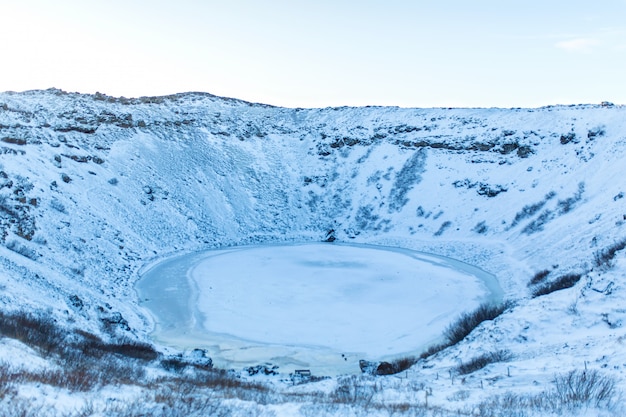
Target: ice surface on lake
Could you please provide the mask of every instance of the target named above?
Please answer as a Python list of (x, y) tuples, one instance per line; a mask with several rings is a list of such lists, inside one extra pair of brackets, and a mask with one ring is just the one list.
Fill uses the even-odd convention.
[(489, 297), (498, 297), (494, 292), (493, 277), (475, 268), (448, 259), (406, 250), (358, 245), (316, 244), (247, 247), (213, 251), (172, 259), (150, 270), (140, 284), (140, 290), (150, 301), (145, 304), (156, 317), (158, 324), (155, 337), (180, 347), (208, 347), (219, 363), (221, 357), (228, 362), (287, 362), (300, 366), (312, 366), (318, 361), (333, 362), (343, 354), (350, 357), (383, 358), (415, 351), (436, 340), (447, 325), (463, 312), (474, 308)]

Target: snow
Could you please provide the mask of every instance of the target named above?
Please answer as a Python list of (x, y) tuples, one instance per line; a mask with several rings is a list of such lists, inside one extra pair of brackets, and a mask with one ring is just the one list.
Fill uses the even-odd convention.
[[(140, 296), (156, 316), (157, 328), (155, 337), (161, 341), (173, 340), (179, 349), (207, 348), (215, 363), (227, 367), (272, 362), (286, 372), (303, 367), (333, 375), (359, 371), (357, 358), (380, 359), (418, 353), (440, 339), (443, 329), (458, 316), (484, 302), (500, 302), (501, 292), (493, 275), (448, 259), (402, 249), (359, 245), (321, 244), (294, 244), (233, 248), (183, 256), (165, 263), (165, 267), (153, 266), (140, 281), (138, 289)], [(219, 348), (214, 347), (217, 339), (221, 341)]]
[[(132, 100), (49, 91), (0, 94), (0, 302), (4, 311), (23, 309), (47, 315), (66, 325), (103, 335), (102, 322), (117, 312), (127, 321), (131, 331), (115, 329), (122, 334), (148, 341), (156, 323), (135, 290), (135, 283), (154, 262), (176, 255), (250, 245), (319, 243), (332, 233), (338, 242), (397, 247), (450, 257), (495, 275), (505, 296), (517, 305), (498, 319), (482, 324), (462, 342), (411, 368), (405, 382), (380, 378), (388, 397), (422, 403), (424, 392), (410, 389), (421, 384), (433, 390), (428, 403), (446, 408), (453, 397), (460, 409), (504, 392), (535, 393), (549, 387), (556, 374), (587, 367), (613, 376), (622, 392), (626, 387), (623, 304), (626, 272), (623, 251), (618, 251), (610, 269), (596, 266), (595, 254), (626, 237), (624, 164), (626, 148), (626, 107), (620, 106), (581, 105), (523, 109), (422, 109), (376, 108), (282, 109), (195, 93)], [(463, 388), (442, 376), (478, 355), (500, 349), (511, 351), (512, 360), (490, 365), (467, 376)], [(549, 280), (574, 271), (584, 276), (575, 287), (532, 299), (529, 279), (541, 270), (550, 270)], [(10, 357), (19, 346), (2, 343), (3, 358)], [(250, 362), (267, 348), (247, 350)], [(299, 360), (297, 347), (281, 355)]]

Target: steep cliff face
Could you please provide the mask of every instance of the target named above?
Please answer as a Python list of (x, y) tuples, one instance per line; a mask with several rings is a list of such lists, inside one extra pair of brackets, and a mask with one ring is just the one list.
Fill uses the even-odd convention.
[[(626, 109), (619, 106), (560, 106), (537, 109), (443, 109), (359, 108), (285, 109), (194, 93), (164, 97), (129, 99), (48, 91), (0, 94), (0, 267), (3, 289), (0, 299), (5, 308), (49, 309), (55, 315), (95, 329), (104, 321), (119, 320), (138, 335), (150, 330), (149, 321), (138, 308), (133, 286), (141, 267), (155, 259), (172, 253), (215, 247), (281, 241), (319, 241), (329, 239), (410, 247), (452, 256), (496, 273), (509, 298), (520, 300), (520, 311), (533, 304), (527, 284), (534, 273), (547, 269), (553, 278), (573, 271), (584, 275), (583, 283), (569, 292), (573, 298), (586, 288), (598, 289), (612, 283), (612, 294), (597, 298), (593, 314), (620, 314), (611, 300), (624, 286), (619, 250), (611, 267), (597, 258), (626, 237), (623, 170), (626, 148)], [(514, 310), (510, 322), (520, 321)]]

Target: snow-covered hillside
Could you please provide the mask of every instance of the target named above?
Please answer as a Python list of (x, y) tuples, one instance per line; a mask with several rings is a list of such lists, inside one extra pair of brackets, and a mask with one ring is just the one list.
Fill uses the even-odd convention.
[[(382, 107), (309, 109), (285, 109), (194, 93), (152, 98), (127, 99), (50, 90), (0, 94), (0, 308), (4, 311), (24, 310), (44, 313), (66, 325), (98, 334), (115, 333), (146, 341), (153, 324), (140, 305), (133, 287), (145, 265), (170, 254), (201, 249), (272, 242), (303, 242), (332, 240), (402, 247), (449, 256), (480, 267), (496, 275), (514, 307), (494, 321), (485, 322), (464, 341), (412, 367), (405, 376), (429, 388), (428, 402), (449, 409), (509, 391), (532, 393), (549, 384), (557, 373), (589, 367), (611, 374), (620, 388), (626, 387), (624, 339), (626, 262), (620, 250), (626, 235), (626, 182), (623, 177), (626, 158), (626, 107), (609, 105), (554, 106), (537, 109), (409, 109)], [(453, 368), (480, 355), (505, 348), (511, 358), (463, 377), (464, 387), (447, 376)], [(529, 281), (543, 270), (545, 283), (573, 274), (582, 278), (573, 287), (534, 298)], [(0, 358), (10, 362), (20, 348), (3, 338)]]

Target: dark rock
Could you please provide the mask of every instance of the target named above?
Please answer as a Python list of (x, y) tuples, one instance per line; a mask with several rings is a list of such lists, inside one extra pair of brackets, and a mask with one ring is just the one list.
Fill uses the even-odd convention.
[(82, 310), (84, 306), (84, 304), (81, 298), (80, 298), (76, 295), (71, 295), (69, 298), (69, 300), (72, 306), (77, 309), (80, 310)]
[(207, 354), (207, 350), (203, 349), (196, 348), (191, 351), (186, 358), (189, 363), (196, 367), (206, 369), (213, 369), (213, 364), (212, 360)]
[(394, 374), (396, 373), (396, 369), (393, 364), (384, 361), (379, 363), (376, 369), (376, 375), (389, 375)]
[(113, 326), (117, 326), (123, 329), (123, 330), (130, 331), (130, 328), (126, 319), (124, 319), (120, 312), (113, 312), (110, 316), (102, 318), (101, 321), (108, 327)]
[(250, 376), (261, 374), (268, 376), (274, 375), (278, 375), (280, 373), (276, 370), (279, 368), (277, 365), (266, 364), (262, 365), (253, 366), (245, 368), (245, 370), (248, 374)]
[(379, 363), (377, 362), (373, 362), (365, 360), (364, 361), (363, 359), (359, 361), (359, 365), (362, 372), (362, 373), (370, 375), (376, 375), (377, 367), (378, 369)]

